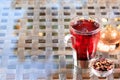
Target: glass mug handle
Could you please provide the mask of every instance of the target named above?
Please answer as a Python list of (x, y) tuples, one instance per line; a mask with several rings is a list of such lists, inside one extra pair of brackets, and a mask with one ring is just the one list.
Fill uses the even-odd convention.
[[(71, 45), (74, 45), (76, 41), (75, 42), (76, 38), (72, 35), (70, 34), (67, 34), (64, 39), (64, 42), (66, 46), (68, 45), (74, 50), (73, 46)], [(71, 39), (72, 44), (68, 44), (68, 41)]]
[(64, 39), (64, 42), (67, 47), (68, 43), (69, 39), (70, 40), (71, 37), (73, 41), (72, 40), (73, 43), (68, 45), (72, 48), (73, 55), (74, 63), (75, 66), (73, 67), (77, 66), (77, 56), (76, 51), (72, 46), (72, 44), (76, 43), (75, 42), (75, 37), (70, 34), (67, 34)]
[[(64, 42), (67, 47), (68, 43), (68, 42), (70, 39), (70, 38), (74, 37), (70, 34), (67, 34), (64, 39)], [(72, 43), (71, 45), (69, 44), (72, 49)]]

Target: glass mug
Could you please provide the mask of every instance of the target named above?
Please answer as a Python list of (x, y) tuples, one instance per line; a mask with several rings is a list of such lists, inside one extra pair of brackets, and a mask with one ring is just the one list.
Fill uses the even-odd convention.
[(77, 17), (73, 19), (72, 19), (70, 23), (70, 29), (69, 27), (70, 33), (71, 34), (66, 35), (65, 38), (65, 43), (67, 43), (70, 38), (72, 43), (72, 47), (76, 52), (77, 60), (82, 60), (86, 61), (84, 60), (89, 60), (94, 57), (95, 57), (96, 53), (97, 46), (100, 36), (100, 31), (101, 29), (99, 23), (97, 21), (97, 19), (96, 19), (85, 17), (83, 18)]

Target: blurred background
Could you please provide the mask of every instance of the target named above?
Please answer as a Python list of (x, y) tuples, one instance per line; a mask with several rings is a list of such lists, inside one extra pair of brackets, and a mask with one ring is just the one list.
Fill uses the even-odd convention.
[[(73, 55), (72, 48), (68, 45), (66, 46), (64, 42), (64, 38), (69, 32), (69, 23), (72, 18), (76, 16), (89, 16), (98, 18), (102, 21), (100, 23), (102, 28), (106, 27), (107, 24), (111, 24), (119, 29), (120, 29), (120, 0), (0, 0), (0, 80), (76, 80), (72, 77), (74, 73), (69, 73), (73, 68), (74, 63), (73, 62)], [(120, 60), (120, 55), (112, 54), (110, 54), (111, 58), (116, 61), (115, 68), (115, 77), (114, 75), (115, 80), (116, 80), (120, 79), (120, 64), (118, 63)], [(83, 79), (89, 80), (90, 78), (89, 74), (87, 69), (82, 75)], [(70, 41), (69, 44), (71, 43)]]

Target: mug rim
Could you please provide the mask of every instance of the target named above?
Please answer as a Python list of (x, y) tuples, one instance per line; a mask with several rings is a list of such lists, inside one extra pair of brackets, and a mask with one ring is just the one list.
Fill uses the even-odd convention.
[[(72, 30), (76, 32), (77, 34), (86, 35), (91, 35), (95, 34), (101, 30), (100, 24), (98, 23), (99, 19), (98, 18), (88, 17), (84, 16), (86, 17), (80, 17), (76, 16), (76, 17), (71, 19), (70, 24), (70, 30)], [(87, 32), (79, 31), (72, 27), (71, 23), (79, 20), (93, 20), (91, 21), (95, 22), (95, 24), (99, 25), (97, 26), (99, 27), (94, 30)]]

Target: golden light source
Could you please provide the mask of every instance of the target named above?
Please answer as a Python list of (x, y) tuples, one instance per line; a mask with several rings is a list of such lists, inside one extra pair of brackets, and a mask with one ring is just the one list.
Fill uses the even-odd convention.
[(106, 18), (102, 18), (102, 22), (106, 23), (108, 20)]
[(102, 52), (109, 52), (114, 51), (120, 49), (119, 47), (120, 45), (119, 46), (120, 40), (120, 33), (118, 29), (117, 28), (110, 25), (107, 25), (101, 32), (100, 40), (98, 44), (98, 50)]
[(41, 32), (38, 33), (39, 36), (43, 36), (43, 33)]
[(120, 30), (120, 23), (117, 27), (118, 30)]
[(116, 17), (118, 18), (114, 18), (114, 21), (120, 21), (120, 17)]
[(100, 39), (106, 44), (115, 44), (119, 42), (120, 40), (120, 32), (117, 30), (118, 29), (110, 25), (107, 25), (105, 29), (102, 31), (101, 30), (101, 35)]

